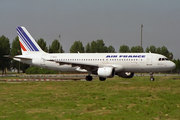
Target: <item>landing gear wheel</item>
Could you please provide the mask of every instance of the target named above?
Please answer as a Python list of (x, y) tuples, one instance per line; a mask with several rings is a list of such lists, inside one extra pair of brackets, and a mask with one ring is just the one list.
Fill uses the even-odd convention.
[(106, 79), (107, 78), (99, 77), (100, 82), (101, 81), (105, 81)]
[(154, 81), (155, 80), (152, 76), (150, 79), (150, 81)]
[(93, 77), (92, 79), (92, 76), (88, 75), (88, 77), (87, 75), (85, 79), (87, 80), (85, 81), (92, 81)]
[(153, 76), (154, 72), (150, 72), (150, 81), (154, 81), (155, 80)]

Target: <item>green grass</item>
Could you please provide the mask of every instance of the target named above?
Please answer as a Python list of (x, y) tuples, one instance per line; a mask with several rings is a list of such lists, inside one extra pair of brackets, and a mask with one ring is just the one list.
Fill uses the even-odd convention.
[[(156, 81), (153, 82), (149, 81), (149, 77), (134, 77), (131, 79), (126, 79), (115, 77), (111, 79), (108, 79), (104, 82), (97, 80), (93, 80), (92, 82), (80, 81), (54, 82), (22, 82), (0, 83), (0, 119), (12, 120), (16, 119), (21, 120), (40, 119), (51, 120), (55, 119), (62, 120), (62, 119), (69, 120), (79, 119), (82, 120), (86, 119), (89, 120), (122, 120), (162, 120), (167, 119), (171, 120), (180, 119), (180, 77), (171, 77), (165, 76), (163, 77), (155, 77)], [(173, 78), (179, 78), (175, 80)]]

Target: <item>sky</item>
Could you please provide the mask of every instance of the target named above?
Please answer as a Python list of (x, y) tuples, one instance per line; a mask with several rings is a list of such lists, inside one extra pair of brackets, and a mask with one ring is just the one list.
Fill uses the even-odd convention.
[(121, 45), (126, 45), (130, 47), (134, 46), (141, 45), (141, 24), (143, 24), (142, 33), (142, 45), (145, 50), (149, 46), (153, 45), (156, 47), (160, 47), (165, 46), (169, 51), (173, 53), (175, 59), (180, 58), (180, 0), (1, 0), (0, 9), (0, 36), (4, 35), (9, 38), (11, 43), (17, 35), (16, 28), (18, 26), (24, 26), (30, 33), (33, 37), (35, 39), (43, 38), (46, 42), (48, 47), (55, 39), (59, 39), (58, 36), (61, 35), (61, 44), (65, 52), (69, 53), (70, 48), (75, 41), (81, 41), (85, 47), (89, 41), (90, 44), (94, 40), (103, 39), (106, 46), (112, 45), (115, 49), (117, 53)]

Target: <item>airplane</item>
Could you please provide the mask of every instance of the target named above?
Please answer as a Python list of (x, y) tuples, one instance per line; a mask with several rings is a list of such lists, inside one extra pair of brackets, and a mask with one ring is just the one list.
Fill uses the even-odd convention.
[(153, 74), (154, 72), (158, 72), (169, 71), (175, 68), (176, 67), (174, 63), (166, 58), (165, 56), (159, 54), (151, 53), (78, 53), (47, 53), (43, 51), (34, 39), (26, 29), (26, 28), (22, 26), (16, 28), (19, 39), (22, 55), (18, 55), (13, 57), (11, 56), (4, 56), (6, 57), (10, 57), (17, 61), (31, 65), (47, 69), (55, 70), (60, 71), (72, 71), (85, 72), (89, 74), (84, 78), (88, 81), (92, 81), (93, 77), (92, 79), (91, 73), (99, 76), (99, 80), (104, 82), (107, 78), (111, 78), (117, 75), (120, 77), (127, 78), (131, 78), (133, 77), (135, 72), (141, 73), (150, 72), (151, 72), (151, 76), (150, 80), (154, 82)]

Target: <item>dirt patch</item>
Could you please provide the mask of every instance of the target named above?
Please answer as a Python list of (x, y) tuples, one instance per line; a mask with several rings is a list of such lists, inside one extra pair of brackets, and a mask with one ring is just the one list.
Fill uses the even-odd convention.
[(48, 113), (54, 111), (50, 109), (48, 109), (37, 108), (33, 109), (30, 109), (25, 112), (31, 114), (36, 113)]

